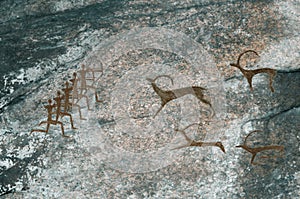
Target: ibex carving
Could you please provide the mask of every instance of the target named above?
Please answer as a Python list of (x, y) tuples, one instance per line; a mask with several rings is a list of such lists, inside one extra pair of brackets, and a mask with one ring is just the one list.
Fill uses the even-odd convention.
[(203, 91), (206, 90), (205, 88), (197, 86), (195, 86), (180, 88), (172, 90), (163, 90), (157, 86), (155, 82), (158, 78), (162, 77), (166, 77), (170, 79), (173, 85), (173, 79), (168, 75), (160, 75), (155, 78), (156, 79), (146, 78), (151, 84), (154, 90), (159, 96), (161, 99), (161, 106), (155, 114), (154, 117), (160, 112), (167, 103), (171, 101), (189, 94), (193, 95), (202, 102), (208, 105), (209, 105), (212, 110), (213, 114), (211, 115), (214, 115), (214, 110), (212, 107), (211, 103), (206, 99), (204, 99), (204, 96)]

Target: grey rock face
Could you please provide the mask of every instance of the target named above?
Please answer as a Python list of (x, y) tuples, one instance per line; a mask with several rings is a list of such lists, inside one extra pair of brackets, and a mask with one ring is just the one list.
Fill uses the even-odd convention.
[[(50, 1), (6, 1), (0, 2), (0, 152), (0, 194), (7, 198), (124, 198), (298, 198), (300, 181), (299, 164), (300, 85), (299, 12), (297, 1), (158, 1), (119, 1), (115, 0), (99, 1), (54, 0)], [(64, 82), (71, 78), (73, 72), (79, 72), (81, 63), (99, 68), (102, 63), (105, 69), (95, 84), (104, 103), (95, 103), (92, 90), (87, 92), (93, 110), (89, 111), (84, 100), (80, 102), (83, 114), (88, 120), (80, 120), (77, 108), (72, 113), (77, 130), (71, 130), (69, 118), (63, 118), (66, 134), (73, 136), (69, 140), (61, 137), (60, 127), (51, 126), (49, 134), (37, 133), (30, 134), (31, 129), (45, 127), (36, 125), (47, 118), (45, 107), (48, 99), (55, 97), (56, 91), (63, 88)], [(226, 154), (213, 147), (188, 147), (176, 151), (169, 148), (187, 143), (180, 133), (175, 134), (174, 127), (183, 128), (189, 124), (182, 114), (199, 109), (201, 123), (205, 117), (205, 104), (201, 104), (191, 96), (186, 96), (167, 105), (155, 121), (150, 116), (159, 109), (160, 99), (144, 77), (159, 75), (169, 75), (174, 78), (174, 86), (165, 78), (156, 82), (163, 89), (170, 90), (187, 86), (203, 86), (207, 88), (205, 95), (222, 109), (223, 113), (217, 113), (219, 123), (203, 123), (202, 129), (192, 128), (186, 132), (193, 139), (211, 142), (219, 140), (225, 145)], [(239, 53), (249, 49), (255, 49), (261, 57), (245, 56), (240, 62), (249, 69), (268, 67), (278, 70), (273, 83), (275, 90), (274, 94), (269, 89), (267, 75), (259, 74), (253, 80), (253, 93), (249, 88), (247, 81), (238, 70), (229, 66), (230, 62), (235, 62)], [(277, 158), (262, 158), (267, 155), (279, 155), (273, 151), (260, 154), (256, 158), (258, 165), (250, 165), (251, 154), (234, 146), (241, 144), (249, 132), (256, 129), (264, 131), (249, 137), (249, 144), (253, 146), (284, 145), (284, 156)], [(123, 129), (151, 128), (151, 124), (162, 125), (161, 129), (155, 133), (151, 131), (129, 133)], [(134, 33), (145, 27), (166, 30), (170, 35), (156, 35), (159, 30), (148, 36), (147, 32)], [(207, 65), (205, 70), (194, 71), (195, 63), (200, 60)], [(129, 113), (132, 123), (123, 122), (117, 116)], [(204, 56), (188, 60), (198, 51), (192, 47), (197, 46)], [(215, 81), (222, 84), (219, 88), (209, 83), (218, 77)], [(133, 38), (147, 35), (139, 44)], [(141, 169), (145, 162), (153, 164)], [(149, 161), (150, 157), (157, 161)], [(159, 48), (166, 43), (165, 48)]]

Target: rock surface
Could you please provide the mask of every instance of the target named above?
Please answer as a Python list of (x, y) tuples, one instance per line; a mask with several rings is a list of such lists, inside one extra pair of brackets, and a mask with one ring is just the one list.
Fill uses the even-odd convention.
[[(300, 178), (300, 146), (300, 70), (299, 1), (230, 1), (226, 0), (218, 1), (205, 0), (201, 1), (142, 1), (94, 0), (84, 1), (74, 0), (28, 1), (0, 1), (0, 65), (0, 195), (6, 198), (201, 198), (299, 198)], [(143, 82), (144, 75), (169, 74), (174, 78), (174, 86), (163, 79), (157, 84), (167, 90), (190, 85), (207, 86), (210, 98), (222, 113), (217, 113), (220, 124), (208, 123), (206, 137), (189, 130), (189, 136), (208, 141), (222, 140), (227, 154), (214, 147), (193, 147), (177, 150), (168, 150), (163, 147), (175, 140), (185, 143), (180, 135), (163, 126), (161, 132), (149, 135), (140, 133), (133, 135), (122, 131), (126, 124), (115, 119), (124, 110), (119, 107), (116, 112), (111, 112), (118, 99), (122, 101), (130, 97), (128, 112), (136, 121), (137, 128), (149, 125), (153, 119), (146, 118), (159, 108), (160, 100), (147, 82)], [(79, 129), (71, 130), (68, 118), (63, 118), (66, 132), (71, 138), (62, 138), (59, 127), (52, 127), (47, 135), (40, 133), (30, 134), (31, 129), (36, 128), (38, 123), (46, 118), (47, 114), (43, 107), (49, 98), (54, 97), (57, 90), (62, 88), (65, 81), (71, 78), (72, 73), (80, 70), (80, 64), (100, 66), (100, 61), (105, 69), (97, 84), (103, 103), (97, 104), (92, 99), (93, 111), (88, 111), (85, 103), (81, 101), (83, 115), (89, 120), (80, 120), (77, 110), (73, 110), (74, 123)], [(248, 49), (255, 49), (260, 56), (246, 56), (240, 61), (250, 69), (268, 67), (278, 70), (273, 83), (276, 92), (271, 92), (268, 86), (268, 76), (260, 74), (253, 79), (254, 91), (250, 91), (247, 81), (237, 69), (230, 67), (229, 63), (235, 62), (239, 54)], [(258, 155), (257, 160), (262, 164), (250, 165), (251, 154), (234, 146), (242, 144), (246, 135), (254, 129), (262, 129), (263, 133), (252, 134), (248, 142), (254, 146), (262, 146), (271, 144), (284, 146), (284, 156), (277, 158), (263, 159)], [(161, 122), (174, 128), (180, 111), (184, 113), (195, 109), (183, 109), (185, 101), (194, 104), (194, 98), (188, 97), (171, 103), (164, 108), (157, 126)], [(203, 73), (193, 70), (198, 60), (202, 61)], [(146, 30), (158, 30), (151, 35), (141, 31), (140, 35), (132, 30)], [(202, 55), (193, 60), (193, 55), (199, 55), (193, 47), (198, 46)], [(134, 37), (139, 37), (141, 44), (135, 43)], [(171, 35), (158, 34), (162, 29)], [(185, 120), (179, 128), (189, 125)], [(124, 91), (115, 89), (124, 85)], [(97, 130), (99, 126), (103, 127), (100, 134)], [(148, 160), (151, 155), (157, 162)], [(112, 131), (112, 126), (121, 130)], [(142, 83), (136, 83), (139, 77)], [(94, 94), (89, 92), (89, 99)], [(115, 153), (119, 148), (122, 153)], [(147, 35), (144, 40), (141, 35)], [(210, 85), (215, 80), (216, 84)]]

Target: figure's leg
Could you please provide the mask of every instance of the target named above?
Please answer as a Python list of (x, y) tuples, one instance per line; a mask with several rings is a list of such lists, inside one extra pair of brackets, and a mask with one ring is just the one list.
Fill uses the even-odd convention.
[(104, 101), (100, 100), (99, 100), (96, 90), (95, 92), (95, 98), (96, 102), (98, 102), (99, 103)]
[(30, 133), (31, 134), (34, 132), (42, 132), (47, 133), (47, 131), (46, 130), (36, 129), (32, 129)]
[(82, 86), (79, 88), (80, 92), (79, 94), (82, 95), (85, 93), (86, 93), (87, 90), (85, 86)]
[(85, 98), (86, 99), (86, 103), (88, 108), (88, 110), (93, 110), (91, 109), (90, 109), (88, 97), (86, 95), (82, 94), (78, 95), (80, 96), (79, 100), (75, 103), (77, 104), (80, 99)]
[(87, 85), (89, 86), (86, 86), (86, 87), (91, 89), (95, 91), (95, 98), (96, 102), (104, 102), (100, 100), (99, 100), (96, 89), (94, 86)]
[(69, 102), (67, 106), (67, 111), (70, 112), (72, 111), (72, 103)]
[(70, 118), (71, 125), (72, 129), (76, 129), (78, 128), (74, 127), (72, 116), (71, 114), (67, 113), (62, 113), (62, 116), (69, 116)]
[(47, 122), (46, 133), (48, 133), (50, 126), (51, 122)]
[(39, 123), (39, 126), (43, 124), (47, 124), (49, 122), (47, 121), (43, 121)]
[(82, 117), (81, 108), (78, 104), (73, 104), (73, 106), (77, 107), (79, 112), (80, 118), (82, 120), (86, 120), (86, 119)]
[(62, 133), (62, 136), (65, 137), (69, 138), (69, 136), (67, 136), (64, 134), (64, 130), (63, 123), (59, 121), (56, 123), (60, 124)]
[(47, 134), (49, 130), (50, 124), (48, 121), (44, 121), (40, 123), (40, 124), (44, 123), (42, 124), (47, 123), (47, 125), (46, 130), (38, 129), (32, 129), (30, 134), (32, 134), (34, 132), (43, 132)]

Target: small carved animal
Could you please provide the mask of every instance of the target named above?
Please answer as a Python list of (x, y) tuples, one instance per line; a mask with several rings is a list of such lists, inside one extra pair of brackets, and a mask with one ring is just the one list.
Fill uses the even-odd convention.
[(190, 125), (181, 130), (177, 129), (175, 129), (175, 131), (179, 131), (185, 138), (185, 139), (188, 143), (188, 144), (178, 147), (177, 147), (172, 150), (176, 149), (180, 149), (180, 148), (196, 146), (199, 147), (214, 146), (219, 147), (225, 154), (225, 149), (222, 143), (223, 142), (217, 141), (219, 142), (208, 142), (196, 141), (189, 138), (186, 134), (184, 130), (194, 125), (201, 125), (197, 123), (194, 123)]
[(154, 116), (155, 117), (163, 108), (167, 103), (171, 101), (189, 94), (193, 95), (202, 102), (210, 106), (213, 111), (212, 117), (214, 114), (214, 109), (213, 109), (211, 104), (208, 100), (204, 99), (204, 96), (203, 91), (206, 90), (205, 88), (197, 86), (188, 87), (180, 88), (172, 90), (163, 90), (157, 86), (155, 82), (158, 78), (162, 77), (166, 77), (170, 79), (173, 85), (173, 79), (168, 75), (160, 75), (155, 78), (156, 79), (146, 78), (151, 84), (154, 90), (159, 96), (161, 99), (161, 106)]
[(251, 92), (252, 90), (253, 92), (252, 80), (254, 75), (261, 73), (267, 73), (269, 76), (269, 85), (272, 92), (274, 92), (274, 87), (273, 89), (272, 83), (273, 79), (276, 74), (276, 70), (269, 68), (264, 68), (252, 70), (248, 70), (241, 67), (240, 64), (240, 60), (243, 55), (249, 52), (251, 52), (258, 56), (259, 56), (257, 52), (253, 50), (246, 50), (246, 51), (240, 54), (238, 58), (237, 63), (230, 63), (230, 67), (231, 66), (238, 68), (243, 74), (246, 78), (249, 84)]
[[(260, 130), (255, 130), (251, 132), (246, 136), (246, 137), (243, 144), (235, 147), (242, 148), (252, 154), (251, 163), (252, 165), (258, 164), (254, 162), (255, 156), (256, 158), (257, 153), (268, 150), (277, 150), (281, 152), (283, 152), (284, 148), (284, 146), (278, 145), (270, 145), (259, 147), (251, 147), (246, 144), (247, 139), (252, 133), (259, 132), (263, 132)], [(264, 156), (264, 158), (268, 158), (268, 156)]]

